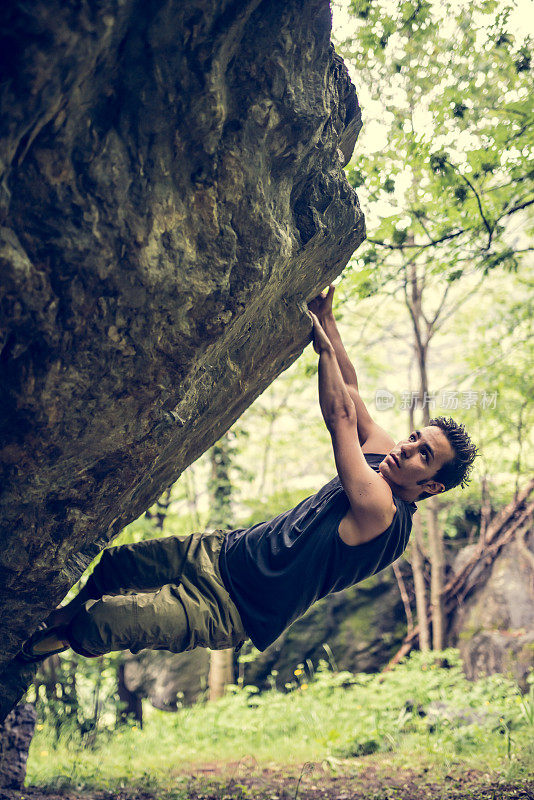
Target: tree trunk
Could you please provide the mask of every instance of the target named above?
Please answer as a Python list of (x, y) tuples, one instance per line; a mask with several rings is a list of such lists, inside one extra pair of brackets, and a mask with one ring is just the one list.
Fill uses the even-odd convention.
[[(483, 474), (481, 482), (481, 513), (480, 522), (479, 545), (483, 550), (485, 543), (486, 531), (488, 526), (491, 514), (491, 502), (489, 488), (488, 478), (487, 474)], [(516, 497), (517, 495), (517, 486), (516, 488)]]
[(148, 519), (155, 520), (155, 526), (159, 536), (162, 532), (171, 502), (171, 491), (172, 487), (168, 487), (163, 494), (157, 501), (155, 505), (155, 508), (147, 510), (146, 515)]
[[(426, 588), (424, 576), (424, 561), (423, 532), (421, 516), (419, 511), (414, 515), (413, 522), (414, 537), (411, 548), (411, 563), (414, 581), (414, 587), (416, 602), (417, 617), (420, 630), (419, 643), (420, 648), (424, 653), (430, 649), (430, 642), (429, 627), (427, 617), (428, 613), (426, 593)], [(414, 430), (415, 426), (414, 421), (414, 409), (413, 404), (410, 404), (409, 413), (409, 423), (410, 431)]]
[(445, 637), (445, 616), (443, 600), (444, 572), (444, 553), (443, 534), (438, 522), (437, 509), (433, 497), (425, 501), (428, 505), (427, 512), (428, 533), (431, 567), (431, 590), (430, 594), (432, 621), (432, 645), (434, 650), (443, 650)]
[[(209, 528), (227, 529), (231, 528), (232, 501), (231, 466), (231, 455), (232, 451), (229, 434), (225, 434), (211, 449), (210, 453), (211, 461), (211, 474), (209, 483), (210, 507), (210, 515), (208, 524)], [(223, 696), (226, 684), (234, 682), (233, 667), (233, 648), (222, 650), (212, 650), (210, 656), (210, 665), (208, 681), (209, 687), (209, 700), (215, 700)]]
[(428, 615), (424, 574), (424, 562), (422, 550), (422, 520), (418, 511), (413, 518), (414, 538), (411, 548), (411, 564), (413, 573), (416, 602), (417, 618), (420, 632), (419, 637), (419, 645), (421, 650), (425, 652), (430, 649), (430, 640), (428, 620)]
[[(417, 267), (413, 262), (407, 271), (408, 288), (405, 295), (412, 322), (414, 334), (414, 346), (419, 374), (420, 395), (424, 425), (428, 426), (430, 419), (430, 397), (427, 368), (428, 346), (433, 334), (433, 326), (425, 317), (422, 304), (423, 278), (418, 276)], [(439, 525), (437, 507), (433, 498), (425, 500), (427, 506), (427, 517), (431, 571), (432, 645), (436, 651), (444, 648), (444, 624), (445, 618), (443, 604), (444, 564), (443, 533)]]
[(223, 650), (212, 650), (210, 656), (210, 665), (208, 681), (209, 691), (209, 700), (212, 701), (216, 700), (223, 696), (227, 685), (234, 682), (234, 678), (233, 649), (227, 649)]
[(392, 567), (397, 583), (403, 604), (407, 622), (407, 628), (408, 636), (412, 631), (414, 626), (413, 623), (413, 617), (411, 609), (410, 600), (402, 574), (397, 562), (393, 562)]

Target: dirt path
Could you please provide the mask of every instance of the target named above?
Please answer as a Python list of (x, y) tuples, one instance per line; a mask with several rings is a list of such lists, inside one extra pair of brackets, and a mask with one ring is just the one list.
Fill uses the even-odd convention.
[(371, 765), (363, 769), (343, 766), (337, 774), (326, 773), (321, 764), (306, 764), (300, 767), (265, 768), (240, 763), (223, 765), (208, 764), (195, 768), (195, 774), (173, 773), (172, 787), (153, 789), (128, 788), (107, 791), (61, 792), (30, 787), (20, 792), (0, 790), (0, 800), (534, 800), (534, 780), (517, 784), (493, 782), (480, 773), (470, 771), (438, 782), (407, 770), (389, 774)]

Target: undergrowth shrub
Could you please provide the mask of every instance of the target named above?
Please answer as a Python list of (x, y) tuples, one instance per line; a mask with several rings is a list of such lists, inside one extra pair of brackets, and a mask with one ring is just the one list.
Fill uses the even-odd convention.
[(281, 692), (274, 688), (261, 692), (255, 686), (231, 687), (221, 701), (182, 708), (173, 714), (146, 707), (144, 730), (130, 724), (115, 730), (110, 726), (99, 731), (90, 748), (84, 735), (67, 728), (55, 742), (46, 724), (42, 724), (31, 747), (28, 772), (30, 782), (53, 784), (60, 779), (79, 786), (107, 786), (125, 783), (174, 780), (186, 767), (203, 762), (237, 761), (251, 757), (255, 762), (292, 763), (306, 761), (322, 761), (334, 769), (341, 760), (382, 757), (416, 769), (428, 761), (448, 769), (452, 763), (516, 774), (528, 773), (528, 760), (534, 752), (534, 693), (522, 695), (515, 682), (501, 675), (493, 675), (471, 682), (464, 677), (458, 651), (448, 650), (441, 653), (414, 653), (391, 671), (372, 675), (333, 671), (327, 662), (321, 662), (312, 677), (297, 667), (294, 681)]

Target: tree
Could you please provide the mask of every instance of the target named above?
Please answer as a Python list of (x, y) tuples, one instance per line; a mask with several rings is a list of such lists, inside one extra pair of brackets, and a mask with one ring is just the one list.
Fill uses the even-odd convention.
[[(375, 151), (360, 158), (350, 171), (353, 185), (361, 187), (361, 197), (370, 204), (371, 229), (368, 237), (371, 245), (362, 256), (362, 265), (367, 267), (359, 280), (371, 279), (373, 265), (383, 264), (394, 251), (406, 260), (419, 260), (426, 272), (452, 282), (475, 267), (486, 273), (499, 266), (517, 270), (520, 253), (527, 249), (509, 241), (505, 232), (513, 217), (534, 204), (534, 172), (531, 161), (534, 139), (534, 122), (530, 38), (519, 39), (510, 30), (514, 3), (491, 0), (431, 2), (427, 0), (400, 0), (396, 2), (353, 0), (351, 4), (356, 34), (342, 44), (342, 50), (353, 63), (368, 94), (367, 134), (381, 132)], [(382, 283), (392, 270), (380, 271), (373, 277)]]
[[(232, 438), (236, 435), (232, 433), (227, 433), (210, 449), (211, 474), (209, 482), (210, 510), (208, 525), (209, 528), (229, 529), (232, 511), (232, 486), (230, 474), (232, 459)], [(221, 650), (211, 650), (210, 667), (208, 679), (210, 700), (216, 700), (223, 695), (227, 684), (233, 682), (234, 677), (233, 652), (232, 648)]]

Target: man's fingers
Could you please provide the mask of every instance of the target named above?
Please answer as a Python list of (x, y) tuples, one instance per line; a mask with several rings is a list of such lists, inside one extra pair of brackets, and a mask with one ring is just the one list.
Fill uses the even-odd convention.
[(314, 329), (314, 335), (315, 335), (319, 334), (322, 330), (322, 328), (318, 318), (314, 312), (310, 311), (309, 310), (310, 317), (311, 317)]

